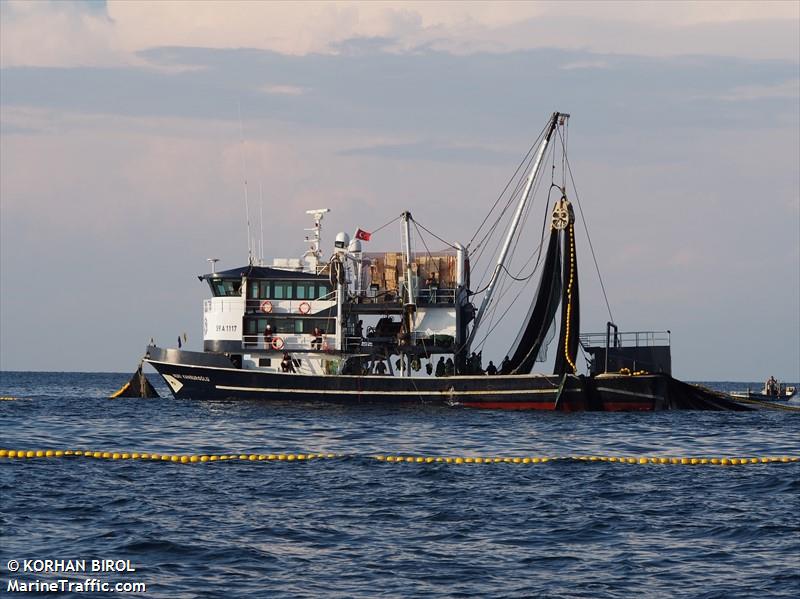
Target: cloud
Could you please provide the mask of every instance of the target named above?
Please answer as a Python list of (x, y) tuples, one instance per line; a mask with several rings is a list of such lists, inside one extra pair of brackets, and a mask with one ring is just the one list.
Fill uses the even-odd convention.
[[(743, 87), (772, 95), (771, 119), (788, 124), (797, 121), (797, 104), (785, 82), (796, 80), (797, 65), (790, 62), (691, 57), (657, 58), (599, 55), (583, 51), (541, 49), (502, 54), (455, 55), (433, 50), (399, 54), (378, 51), (356, 54), (291, 56), (269, 51), (248, 49), (166, 48), (146, 50), (141, 59), (164, 68), (157, 70), (128, 66), (113, 68), (38, 68), (22, 67), (3, 69), (0, 99), (4, 107), (30, 107), (88, 113), (237, 120), (237, 102), (246, 121), (264, 119), (301, 126), (382, 132), (375, 144), (415, 143), (434, 130), (431, 142), (452, 147), (499, 147), (511, 138), (525, 144), (525, 125), (533, 114), (545, 114), (557, 108), (583, 117), (587, 133), (606, 134), (671, 130), (676, 127), (726, 128), (732, 121), (753, 126), (762, 120), (758, 107), (729, 102), (732, 91)], [(607, 68), (561, 68), (571, 64), (604, 64)], [(176, 72), (168, 71), (173, 64), (189, 68)], [(602, 113), (608, 118), (592, 118)]]
[(11, 0), (0, 3), (0, 66), (5, 67), (22, 65), (37, 66), (63, 66), (135, 64), (137, 59), (127, 49), (119, 47), (116, 41), (116, 24), (101, 10), (91, 3), (79, 2), (59, 2), (51, 1), (29, 2)]
[(752, 85), (735, 87), (728, 92), (719, 96), (719, 99), (732, 102), (761, 100), (768, 99), (796, 99), (800, 98), (800, 79), (793, 79), (771, 85)]
[(568, 62), (559, 66), (559, 68), (563, 70), (586, 69), (605, 69), (610, 68), (610, 62), (603, 60), (587, 60), (583, 61)]
[(281, 85), (269, 84), (260, 87), (259, 89), (264, 93), (268, 95), (282, 95), (297, 96), (305, 94), (308, 90), (306, 88), (294, 85)]
[(130, 64), (141, 65), (140, 53), (149, 48), (171, 46), (219, 48), (252, 48), (292, 55), (350, 53), (367, 49), (406, 52), (432, 48), (454, 53), (505, 52), (545, 47), (657, 56), (702, 54), (795, 60), (800, 52), (800, 5), (795, 2), (487, 2), (280, 2), (211, 2), (110, 0), (104, 4), (56, 2), (2, 2), (2, 65), (7, 66), (97, 66)]
[(477, 146), (442, 144), (426, 141), (419, 142), (388, 144), (379, 144), (341, 150), (339, 154), (343, 156), (368, 156), (396, 160), (472, 163), (485, 163), (507, 164), (515, 158), (514, 154), (507, 151), (500, 151), (490, 148)]

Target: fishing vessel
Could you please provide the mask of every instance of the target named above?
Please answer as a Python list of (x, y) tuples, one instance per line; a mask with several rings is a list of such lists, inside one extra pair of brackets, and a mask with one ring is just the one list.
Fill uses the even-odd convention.
[[(404, 212), (395, 219), (403, 234), (400, 252), (366, 252), (362, 246), (391, 222), (370, 232), (357, 227), (353, 236), (340, 232), (328, 252), (322, 242), (322, 224), (327, 208), (306, 211), (313, 220), (308, 249), (300, 258), (277, 258), (269, 265), (251, 256), (243, 267), (217, 271), (213, 258), (211, 272), (198, 276), (211, 293), (203, 303), (203, 352), (148, 345), (143, 361), (157, 370), (176, 398), (345, 402), (440, 403), (472, 407), (574, 411), (586, 410), (747, 409), (719, 394), (672, 379), (669, 331), (620, 332), (611, 318), (601, 334), (581, 334), (576, 219), (566, 146), (567, 113), (553, 112), (519, 168), (469, 243), (448, 242)], [(498, 292), (506, 281), (539, 282), (505, 359), (483, 365), (482, 347), (500, 317)], [(520, 233), (531, 212), (535, 191), (545, 188), (540, 239), (524, 241)], [(555, 354), (551, 373), (533, 373), (534, 366), (546, 359), (549, 351)], [(530, 255), (522, 270), (512, 272), (510, 258), (515, 252)], [(487, 265), (487, 282), (473, 280), (480, 261)], [(586, 357), (587, 371), (581, 374), (577, 363), (580, 348)], [(430, 252), (426, 237), (445, 247)], [(543, 166), (551, 161), (549, 189)], [(493, 235), (499, 251), (488, 251)], [(561, 166), (561, 181), (556, 182), (556, 165)]]

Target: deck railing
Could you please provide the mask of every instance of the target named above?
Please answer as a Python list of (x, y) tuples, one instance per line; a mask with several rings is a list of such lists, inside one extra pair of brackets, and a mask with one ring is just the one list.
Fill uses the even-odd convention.
[(609, 335), (608, 333), (585, 333), (580, 335), (581, 344), (585, 347), (606, 347), (607, 339), (609, 340), (608, 347), (634, 347), (657, 346), (671, 346), (671, 331), (631, 331), (629, 332), (615, 332)]
[(317, 342), (313, 335), (286, 333), (273, 333), (271, 337), (271, 342), (268, 343), (263, 334), (264, 333), (244, 335), (242, 339), (243, 349), (267, 351), (282, 351), (286, 352), (299, 351), (329, 351), (335, 347), (335, 335), (329, 334), (322, 335)]

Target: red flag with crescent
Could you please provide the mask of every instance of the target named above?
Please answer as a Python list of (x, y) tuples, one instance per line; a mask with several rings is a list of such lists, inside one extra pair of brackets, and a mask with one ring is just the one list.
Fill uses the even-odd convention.
[(371, 233), (358, 228), (355, 234), (355, 238), (361, 240), (366, 241), (370, 241), (371, 235)]

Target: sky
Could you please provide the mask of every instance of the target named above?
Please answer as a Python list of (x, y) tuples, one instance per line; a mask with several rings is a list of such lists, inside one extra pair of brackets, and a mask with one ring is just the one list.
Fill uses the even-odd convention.
[[(307, 209), (329, 207), (324, 233), (329, 244), (337, 231), (373, 230), (406, 210), (445, 240), (466, 243), (553, 111), (570, 112), (569, 157), (614, 319), (622, 330), (671, 330), (674, 375), (685, 380), (800, 380), (800, 2), (303, 2), (3, 2), (0, 6), (0, 370), (131, 371), (151, 338), (170, 346), (186, 331), (191, 349), (202, 347), (202, 302), (208, 292), (195, 276), (208, 271), (207, 257), (220, 257), (219, 269), (241, 266), (247, 259), (244, 194), (246, 180), (254, 229), (263, 205), (265, 258), (301, 256)], [(603, 332), (608, 316), (584, 233), (579, 226), (582, 331)], [(484, 361), (501, 359), (518, 327), (513, 311), (484, 349)], [(400, 248), (400, 229), (386, 228), (368, 244), (373, 252)]]

